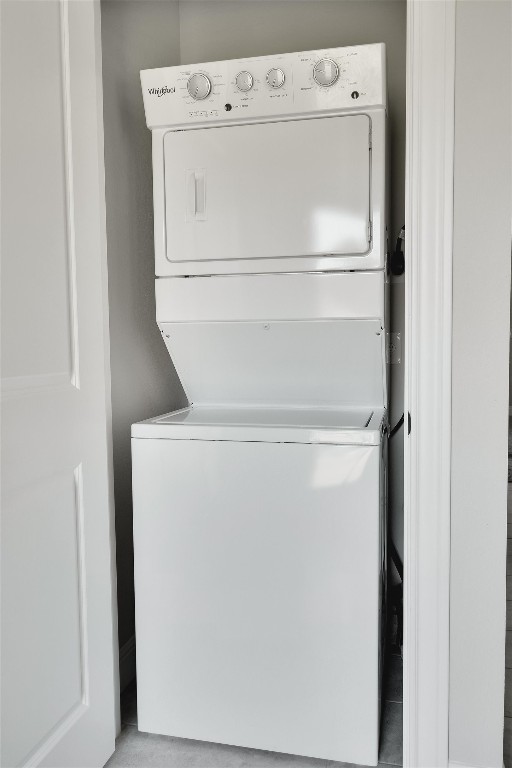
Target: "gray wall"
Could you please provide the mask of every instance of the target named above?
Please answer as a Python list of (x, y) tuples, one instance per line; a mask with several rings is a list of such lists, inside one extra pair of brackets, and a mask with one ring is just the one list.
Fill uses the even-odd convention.
[[(502, 768), (502, 749), (505, 621), (505, 558), (506, 536), (508, 366), (509, 325), (511, 188), (510, 138), (511, 134), (510, 102), (511, 84), (510, 3), (492, 1), (467, 2), (458, 0), (456, 26), (455, 155), (454, 192), (452, 478), (450, 629), (450, 760), (461, 764)], [(474, 54), (478, 39), (478, 57)]]
[(179, 14), (177, 2), (145, 0), (104, 0), (101, 5), (102, 27), (107, 232), (112, 388), (112, 403), (119, 629), (120, 647), (129, 640), (134, 631), (133, 561), (131, 482), (130, 425), (134, 422), (169, 410), (185, 402), (181, 388), (155, 323), (151, 145), (151, 135), (145, 124), (139, 77), (139, 69), (179, 64)]
[[(154, 321), (153, 252), (150, 135), (145, 127), (138, 75), (139, 68), (208, 61), (326, 47), (379, 42), (387, 43), (391, 185), (391, 233), (394, 240), (404, 220), (406, 0), (275, 0), (183, 0), (179, 3), (148, 0), (102, 0), (108, 247), (110, 293), (115, 478), (118, 561), (120, 644), (133, 633), (133, 610), (129, 425), (135, 420), (164, 411), (181, 403), (181, 391)], [(399, 550), (403, 539), (401, 438), (394, 439), (391, 454), (392, 472), (390, 494), (393, 504), (392, 525)], [(403, 332), (403, 281), (392, 285), (393, 311), (392, 330)], [(402, 366), (393, 366), (392, 423), (402, 414)]]

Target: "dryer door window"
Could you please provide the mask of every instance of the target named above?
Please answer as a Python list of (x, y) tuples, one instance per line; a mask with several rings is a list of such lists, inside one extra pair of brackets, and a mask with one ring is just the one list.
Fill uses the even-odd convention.
[(366, 115), (348, 116), (169, 132), (164, 137), (165, 181), (166, 256), (169, 261), (176, 263), (285, 258), (289, 257), (363, 255), (368, 252), (370, 244), (370, 118)]

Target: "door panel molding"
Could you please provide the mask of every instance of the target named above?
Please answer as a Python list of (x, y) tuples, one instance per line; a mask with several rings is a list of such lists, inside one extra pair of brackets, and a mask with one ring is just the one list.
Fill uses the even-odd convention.
[(74, 468), (75, 497), (77, 557), (78, 597), (80, 641), (80, 661), (82, 702), (83, 706), (89, 706), (90, 700), (89, 689), (90, 685), (89, 662), (87, 631), (87, 606), (86, 583), (85, 531), (83, 485), (83, 465), (81, 463)]
[(85, 559), (83, 486), (83, 471), (82, 462), (73, 469), (75, 505), (76, 549), (78, 589), (78, 610), (79, 626), (81, 694), (80, 702), (72, 706), (70, 710), (61, 718), (57, 722), (40, 743), (29, 755), (23, 764), (25, 768), (36, 768), (52, 749), (86, 713), (90, 704), (89, 687), (89, 664), (87, 642), (87, 619)]
[(71, 376), (71, 383), (80, 390), (79, 345), (77, 297), (76, 233), (75, 228), (75, 207), (72, 128), (71, 95), (70, 29), (68, 0), (60, 0), (61, 72), (63, 120), (66, 206), (68, 274), (69, 288), (69, 299), (71, 362), (72, 367)]
[(3, 400), (35, 394), (42, 390), (48, 390), (69, 389), (70, 377), (68, 372), (64, 373), (56, 373), (33, 375), (5, 377), (1, 378), (1, 388), (2, 386), (1, 399)]
[(70, 711), (62, 718), (46, 736), (40, 744), (32, 751), (23, 764), (23, 768), (35, 768), (40, 765), (42, 761), (60, 741), (63, 738), (67, 735), (75, 723), (78, 722), (87, 710), (87, 706), (81, 703), (72, 707)]

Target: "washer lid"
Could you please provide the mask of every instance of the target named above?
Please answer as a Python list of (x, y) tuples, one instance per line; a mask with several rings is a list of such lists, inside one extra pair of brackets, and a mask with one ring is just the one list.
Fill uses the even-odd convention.
[(251, 441), (258, 442), (324, 443), (344, 445), (378, 445), (381, 440), (382, 430), (385, 423), (385, 410), (381, 408), (372, 409), (361, 407), (333, 408), (288, 408), (254, 407), (192, 406), (132, 425), (132, 438), (162, 439), (229, 440), (239, 442)]

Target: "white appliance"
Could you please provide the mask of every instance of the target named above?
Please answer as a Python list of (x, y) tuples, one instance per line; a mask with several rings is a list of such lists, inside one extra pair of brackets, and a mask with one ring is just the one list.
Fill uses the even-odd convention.
[(151, 732), (369, 765), (377, 765), (385, 559), (386, 450), (385, 101), (384, 46), (380, 44), (145, 71), (141, 75), (147, 122), (153, 133), (157, 322), (191, 406), (132, 426), (132, 438), (139, 729)]

